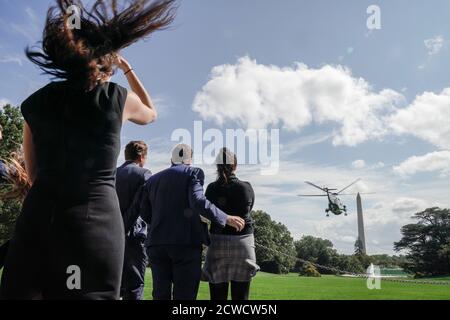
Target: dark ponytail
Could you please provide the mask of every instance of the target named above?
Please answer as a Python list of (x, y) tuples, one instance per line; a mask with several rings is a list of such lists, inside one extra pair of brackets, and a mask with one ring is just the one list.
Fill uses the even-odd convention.
[(237, 167), (237, 159), (236, 155), (227, 148), (222, 148), (217, 157), (216, 161), (218, 177), (219, 182), (224, 185), (229, 183), (231, 177), (235, 171)]

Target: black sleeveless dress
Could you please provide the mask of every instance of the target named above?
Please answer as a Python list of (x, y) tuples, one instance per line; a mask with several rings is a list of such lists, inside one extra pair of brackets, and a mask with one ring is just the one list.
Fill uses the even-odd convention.
[(123, 110), (127, 95), (127, 90), (114, 83), (105, 83), (88, 92), (73, 86), (66, 82), (53, 82), (30, 96), (21, 106), (22, 113), (32, 132), (35, 149), (37, 177), (23, 205), (7, 255), (0, 288), (0, 298), (8, 299), (119, 299), (124, 249), (124, 230), (115, 185), (116, 164), (120, 149), (120, 138)]

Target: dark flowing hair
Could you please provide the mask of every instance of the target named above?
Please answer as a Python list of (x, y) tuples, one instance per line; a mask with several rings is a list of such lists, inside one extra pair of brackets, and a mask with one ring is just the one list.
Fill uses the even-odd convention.
[(29, 179), (28, 175), (26, 171), (24, 157), (22, 150), (16, 152), (11, 155), (10, 159), (4, 161), (7, 173), (6, 177), (6, 183), (0, 186), (0, 200), (13, 200), (13, 199), (21, 201), (25, 198), (28, 192), (31, 187), (31, 183)]
[(223, 184), (229, 184), (230, 178), (233, 174), (237, 167), (237, 156), (227, 148), (222, 148), (219, 153), (216, 159), (216, 163), (218, 176), (218, 181)]
[[(174, 20), (176, 8), (176, 0), (129, 0), (126, 7), (120, 9), (117, 0), (96, 0), (90, 10), (86, 9), (81, 0), (56, 0), (56, 5), (49, 8), (47, 15), (45, 28), (43, 33), (42, 50), (25, 49), (28, 59), (38, 66), (46, 73), (59, 79), (63, 79), (82, 86), (87, 90), (91, 89), (104, 79), (113, 74), (113, 66), (116, 55), (119, 51), (156, 31), (166, 29)], [(80, 24), (79, 28), (69, 25), (70, 21), (74, 16), (73, 6), (76, 6)]]

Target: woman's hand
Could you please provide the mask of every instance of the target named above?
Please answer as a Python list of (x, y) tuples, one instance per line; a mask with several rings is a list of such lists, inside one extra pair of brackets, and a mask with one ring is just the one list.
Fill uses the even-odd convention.
[(118, 54), (117, 53), (114, 63), (116, 66), (124, 72), (126, 72), (130, 70), (131, 68), (131, 64), (122, 56)]

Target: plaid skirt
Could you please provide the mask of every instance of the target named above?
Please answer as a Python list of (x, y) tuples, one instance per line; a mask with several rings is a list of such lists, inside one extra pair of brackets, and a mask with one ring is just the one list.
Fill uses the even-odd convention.
[(254, 234), (240, 236), (232, 235), (219, 235), (211, 234), (211, 244), (207, 250), (205, 263), (203, 269), (202, 276), (202, 280), (215, 284), (230, 282), (249, 282), (256, 274), (260, 269), (256, 262), (255, 245)]

